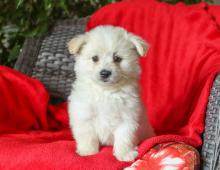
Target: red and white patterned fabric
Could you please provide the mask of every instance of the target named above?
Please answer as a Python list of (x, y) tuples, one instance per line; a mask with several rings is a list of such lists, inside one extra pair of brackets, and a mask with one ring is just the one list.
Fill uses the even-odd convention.
[(124, 169), (125, 170), (194, 170), (199, 169), (200, 158), (199, 155), (198, 151), (194, 148), (188, 145), (181, 143), (163, 143), (165, 144), (161, 144), (157, 145), (151, 149), (140, 159), (135, 162), (129, 167)]

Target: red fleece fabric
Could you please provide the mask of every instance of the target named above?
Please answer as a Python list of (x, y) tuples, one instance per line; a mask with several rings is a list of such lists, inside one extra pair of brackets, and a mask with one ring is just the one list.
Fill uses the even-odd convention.
[[(142, 73), (140, 82), (142, 87), (142, 96), (144, 103), (148, 110), (148, 115), (153, 127), (158, 135), (165, 135), (156, 141), (160, 143), (166, 140), (180, 140), (197, 147), (202, 145), (201, 135), (204, 129), (204, 120), (207, 102), (211, 86), (216, 73), (220, 70), (220, 30), (211, 14), (208, 10), (209, 6), (203, 3), (197, 5), (187, 6), (181, 3), (174, 5), (170, 5), (151, 0), (129, 0), (109, 5), (96, 12), (91, 18), (87, 26), (87, 31), (99, 25), (109, 25), (120, 26), (131, 32), (135, 33), (147, 41), (150, 45), (149, 52), (145, 58), (140, 59), (140, 63), (142, 68)], [(214, 7), (217, 9), (213, 15), (220, 15), (219, 7)]]
[(122, 162), (118, 162), (112, 154), (112, 147), (103, 147), (98, 154), (91, 156), (84, 157), (78, 156), (75, 152), (75, 144), (68, 126), (68, 117), (66, 103), (64, 103), (57, 105), (53, 105), (49, 104), (49, 100), (48, 93), (42, 84), (38, 81), (28, 77), (16, 71), (0, 65), (0, 145), (0, 170), (14, 169), (19, 170), (24, 170), (28, 169), (35, 170), (47, 170), (51, 169), (56, 170), (85, 170), (89, 169), (100, 170), (112, 170), (121, 169), (129, 165), (130, 163)]
[[(150, 43), (150, 49), (146, 58), (142, 58), (140, 62), (142, 69), (142, 73), (140, 82), (142, 87), (141, 95), (144, 103), (148, 110), (148, 114), (151, 122), (158, 136), (144, 141), (139, 147), (139, 158), (154, 145), (160, 143), (171, 141), (181, 141), (198, 148), (202, 144), (201, 135), (204, 129), (204, 121), (207, 102), (213, 80), (220, 68), (220, 31), (219, 27), (220, 15), (220, 8), (203, 4), (188, 6), (183, 4), (171, 5), (150, 0), (129, 0), (108, 5), (95, 13), (90, 20), (87, 26), (87, 30), (99, 25), (104, 25), (109, 24), (122, 27), (140, 36)], [(84, 170), (88, 169), (101, 170), (119, 170), (131, 164), (131, 162), (118, 162), (112, 154), (112, 147), (102, 147), (99, 153), (93, 156), (81, 157), (75, 153), (75, 143), (68, 128), (68, 118), (67, 114), (66, 103), (55, 105), (49, 104), (49, 99), (48, 94), (43, 85), (39, 82), (7, 67), (0, 66), (0, 161), (0, 169), (13, 169), (20, 170), (27, 169), (38, 170), (55, 169), (60, 170), (65, 169)]]

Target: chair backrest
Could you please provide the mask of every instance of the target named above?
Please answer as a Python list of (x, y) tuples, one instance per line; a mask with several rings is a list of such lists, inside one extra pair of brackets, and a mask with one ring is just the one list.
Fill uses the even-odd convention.
[(88, 17), (84, 18), (67, 20), (57, 22), (53, 27), (48, 34), (42, 37), (35, 39), (27, 39), (24, 44), (22, 51), (15, 65), (15, 69), (41, 81), (45, 86), (49, 92), (51, 96), (60, 97), (66, 99), (69, 94), (71, 89), (71, 85), (75, 78), (74, 67), (74, 56), (70, 55), (67, 49), (67, 43), (70, 39), (76, 35), (84, 32), (85, 25), (88, 19)]

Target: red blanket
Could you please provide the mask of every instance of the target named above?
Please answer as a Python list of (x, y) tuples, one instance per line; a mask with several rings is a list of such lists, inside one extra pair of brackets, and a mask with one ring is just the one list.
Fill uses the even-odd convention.
[(211, 85), (216, 74), (220, 69), (220, 31), (217, 25), (217, 19), (213, 17), (220, 15), (220, 7), (215, 7), (215, 11), (203, 3), (191, 6), (187, 6), (181, 3), (174, 6), (152, 0), (129, 0), (107, 6), (94, 14), (87, 26), (87, 30), (99, 25), (111, 25), (120, 26), (140, 36), (150, 44), (150, 49), (146, 58), (141, 59), (140, 63), (143, 71), (141, 76), (142, 94), (143, 100), (148, 110), (148, 114), (151, 122), (156, 131), (157, 135), (167, 135), (156, 138), (160, 143), (168, 140), (183, 141), (196, 147), (200, 146), (202, 143), (200, 136), (204, 129), (204, 118)]
[[(185, 142), (193, 146), (198, 147), (202, 145), (201, 135), (204, 129), (204, 120), (207, 101), (214, 77), (220, 69), (220, 31), (219, 27), (220, 15), (220, 8), (203, 4), (188, 6), (181, 4), (174, 5), (174, 6), (150, 0), (129, 0), (104, 7), (93, 15), (87, 27), (89, 29), (101, 24), (109, 24), (121, 26), (147, 40), (151, 46), (146, 59), (140, 61), (143, 71), (141, 76), (142, 94), (144, 103), (148, 109), (148, 113), (152, 124), (156, 131), (158, 136), (147, 140), (140, 144), (139, 149), (140, 157), (155, 144), (167, 141), (180, 141)], [(112, 156), (112, 147), (102, 147), (97, 155), (82, 157), (78, 156), (75, 152), (75, 145), (68, 127), (68, 121), (65, 103), (58, 105), (52, 105), (48, 103), (49, 98), (47, 92), (41, 83), (6, 67), (0, 67), (0, 165), (0, 169), (37, 169), (75, 169), (114, 170), (124, 168), (131, 163), (119, 162)]]

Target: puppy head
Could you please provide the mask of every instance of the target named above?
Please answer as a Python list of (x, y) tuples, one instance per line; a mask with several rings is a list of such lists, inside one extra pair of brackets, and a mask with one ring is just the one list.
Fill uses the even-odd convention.
[(110, 26), (99, 26), (89, 32), (78, 36), (72, 39), (68, 44), (68, 48), (70, 53), (75, 55), (76, 63), (75, 68), (76, 74), (79, 78), (83, 78), (90, 79), (94, 81), (99, 84), (112, 85), (116, 84), (120, 82), (132, 79), (138, 79), (140, 70), (138, 62), (138, 57), (143, 56), (146, 52), (148, 46), (141, 38), (136, 36), (133, 34), (128, 32), (122, 28)]

